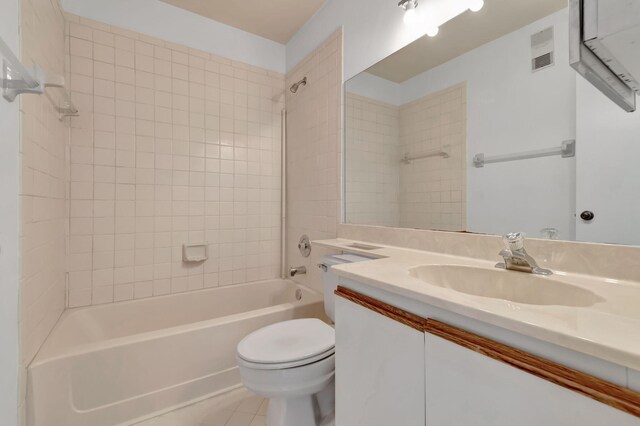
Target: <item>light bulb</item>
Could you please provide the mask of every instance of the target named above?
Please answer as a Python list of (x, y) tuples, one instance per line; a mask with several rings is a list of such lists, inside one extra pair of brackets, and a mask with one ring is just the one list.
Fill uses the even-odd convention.
[(418, 16), (416, 11), (414, 8), (410, 8), (405, 11), (403, 18), (404, 23), (409, 26), (415, 26), (418, 22)]
[(437, 26), (429, 26), (431, 27), (427, 27), (426, 34), (430, 37), (435, 37), (439, 32), (439, 27)]
[(484, 5), (484, 0), (470, 0), (469, 3), (469, 10), (476, 12), (482, 9)]

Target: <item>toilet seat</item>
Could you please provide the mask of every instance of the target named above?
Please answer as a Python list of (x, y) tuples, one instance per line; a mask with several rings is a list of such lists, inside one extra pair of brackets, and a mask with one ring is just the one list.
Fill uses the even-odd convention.
[(258, 330), (245, 337), (238, 345), (237, 349), (238, 361), (251, 368), (262, 369), (280, 369), (296, 367), (313, 363), (331, 356), (335, 350), (335, 334), (333, 328), (318, 319), (298, 319), (273, 324)]
[(278, 370), (289, 369), (309, 365), (325, 359), (334, 355), (334, 347), (327, 352), (311, 357), (300, 360), (283, 363), (258, 363), (245, 360), (239, 356), (237, 358), (238, 365), (247, 368), (261, 370)]

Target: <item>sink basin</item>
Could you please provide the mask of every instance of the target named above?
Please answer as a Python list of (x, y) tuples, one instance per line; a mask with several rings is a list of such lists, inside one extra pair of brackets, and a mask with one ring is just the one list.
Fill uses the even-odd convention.
[(578, 307), (588, 307), (605, 300), (596, 294), (586, 289), (562, 282), (550, 277), (545, 277), (521, 272), (457, 265), (422, 265), (409, 269), (409, 275), (431, 285), (450, 289), (463, 293), (476, 296), (505, 300), (522, 304), (539, 305), (556, 305)]

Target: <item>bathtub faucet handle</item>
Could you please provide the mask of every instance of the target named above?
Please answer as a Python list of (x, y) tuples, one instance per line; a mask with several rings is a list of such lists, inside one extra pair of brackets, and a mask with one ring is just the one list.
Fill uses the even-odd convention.
[(302, 235), (300, 239), (298, 244), (298, 248), (302, 256), (306, 258), (310, 256), (311, 250), (311, 243), (309, 237), (306, 235)]

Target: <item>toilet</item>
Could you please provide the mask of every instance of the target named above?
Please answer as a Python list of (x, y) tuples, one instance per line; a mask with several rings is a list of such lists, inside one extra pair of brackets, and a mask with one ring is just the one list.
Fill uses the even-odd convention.
[[(250, 391), (269, 399), (267, 418), (266, 422), (267, 426), (328, 426), (334, 424), (334, 398), (335, 336), (333, 328), (319, 319), (308, 318), (280, 322), (262, 328), (246, 336), (237, 346), (237, 360), (242, 382)], [(323, 283), (325, 312), (330, 319), (334, 321), (334, 292), (337, 287), (338, 279), (331, 269), (333, 265), (371, 260), (367, 257), (351, 254), (323, 256)]]

